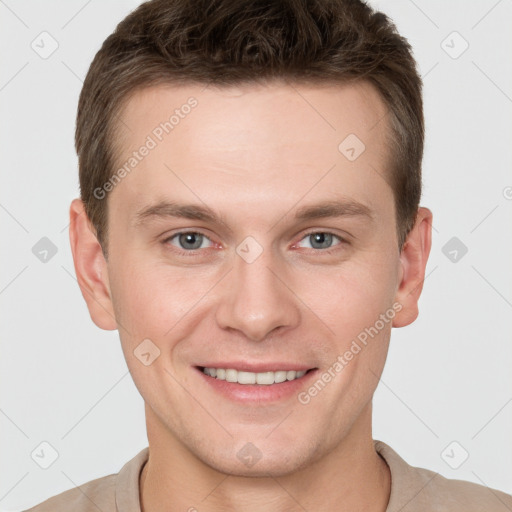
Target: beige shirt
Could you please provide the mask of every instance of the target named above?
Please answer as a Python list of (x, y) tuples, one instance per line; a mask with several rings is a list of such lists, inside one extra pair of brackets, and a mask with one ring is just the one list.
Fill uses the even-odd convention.
[[(391, 495), (386, 512), (512, 512), (512, 495), (477, 484), (459, 480), (447, 479), (432, 471), (410, 466), (390, 447), (380, 441), (374, 440), (375, 449), (388, 464), (391, 475)], [(105, 512), (140, 512), (139, 493), (139, 478), (143, 467), (149, 456), (149, 449), (147, 446), (123, 466), (119, 473), (96, 479), (52, 497), (25, 512)]]

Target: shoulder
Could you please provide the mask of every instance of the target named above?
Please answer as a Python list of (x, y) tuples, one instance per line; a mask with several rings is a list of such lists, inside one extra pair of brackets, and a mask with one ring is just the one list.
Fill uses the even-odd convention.
[(438, 473), (427, 469), (411, 466), (396, 453), (391, 447), (380, 441), (374, 441), (376, 450), (384, 459), (390, 468), (392, 482), (390, 499), (386, 512), (419, 512), (435, 510), (439, 512), (510, 512), (512, 508), (512, 496), (501, 491), (482, 485), (462, 480), (444, 478)]
[(23, 512), (133, 512), (140, 511), (139, 494), (139, 481), (140, 473), (149, 456), (149, 449), (147, 446), (125, 464), (119, 472), (95, 479), (52, 497)]
[(99, 511), (107, 512), (116, 510), (115, 499), (115, 487), (117, 474), (112, 474), (88, 482), (81, 485), (58, 494), (27, 510), (24, 512), (59, 512), (69, 511), (80, 512)]
[(501, 491), (468, 481), (446, 478), (437, 473), (426, 469), (413, 467), (412, 471), (416, 480), (422, 485), (418, 489), (417, 499), (412, 499), (410, 507), (403, 510), (418, 510), (412, 505), (415, 501), (425, 506), (436, 506), (435, 510), (450, 512), (510, 512), (512, 508), (512, 496)]

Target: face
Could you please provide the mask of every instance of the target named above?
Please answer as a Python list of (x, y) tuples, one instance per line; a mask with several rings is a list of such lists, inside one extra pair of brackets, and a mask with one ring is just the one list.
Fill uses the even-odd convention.
[(184, 448), (215, 470), (238, 475), (285, 475), (339, 449), (347, 439), (368, 434), (371, 400), (385, 361), (391, 328), (408, 307), (401, 298), (404, 263), (398, 250), (393, 192), (386, 181), (388, 160), (386, 110), (376, 91), (366, 83), (344, 87), (275, 85), (222, 88), (159, 86), (135, 94), (122, 113), (119, 135), (118, 167), (126, 166), (108, 195), (108, 260), (103, 277), (129, 369), (146, 405), (148, 431)]

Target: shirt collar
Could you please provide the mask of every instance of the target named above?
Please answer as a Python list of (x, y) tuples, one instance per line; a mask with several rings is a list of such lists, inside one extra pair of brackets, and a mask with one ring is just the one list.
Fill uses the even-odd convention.
[[(411, 489), (421, 489), (424, 485), (420, 485), (412, 469), (390, 446), (379, 440), (374, 440), (375, 451), (384, 459), (390, 469), (391, 479), (391, 491), (388, 506), (385, 512), (395, 512), (406, 506), (408, 502), (414, 500), (414, 495), (411, 495)], [(143, 468), (149, 457), (149, 447), (146, 447), (122, 467), (117, 476), (116, 480), (115, 499), (118, 512), (140, 512), (139, 478)]]

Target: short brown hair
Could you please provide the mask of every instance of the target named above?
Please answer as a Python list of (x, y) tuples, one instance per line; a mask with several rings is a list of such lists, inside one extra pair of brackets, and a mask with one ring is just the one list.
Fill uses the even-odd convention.
[(80, 95), (77, 115), (75, 145), (79, 160), (80, 191), (86, 212), (107, 257), (107, 202), (97, 198), (94, 191), (108, 181), (115, 171), (115, 130), (122, 107), (133, 93), (143, 88), (163, 83), (233, 85), (279, 79), (295, 82), (344, 83), (351, 81), (369, 81), (379, 92), (389, 112), (390, 169), (388, 180), (394, 192), (397, 233), (400, 251), (415, 220), (421, 194), (421, 165), (423, 153), (424, 127), (421, 78), (418, 74), (410, 45), (387, 16), (359, 0), (152, 0), (142, 4), (121, 21), (96, 54), (87, 75)]

